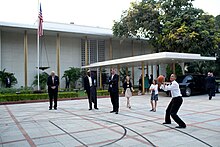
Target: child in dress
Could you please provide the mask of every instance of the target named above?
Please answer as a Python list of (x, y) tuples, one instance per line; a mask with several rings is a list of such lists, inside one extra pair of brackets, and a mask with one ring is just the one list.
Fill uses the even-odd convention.
[(158, 99), (158, 86), (157, 81), (155, 78), (153, 81), (153, 85), (152, 83), (149, 89), (151, 93), (151, 102), (150, 100), (151, 104), (152, 109), (149, 111), (156, 112), (156, 108)]

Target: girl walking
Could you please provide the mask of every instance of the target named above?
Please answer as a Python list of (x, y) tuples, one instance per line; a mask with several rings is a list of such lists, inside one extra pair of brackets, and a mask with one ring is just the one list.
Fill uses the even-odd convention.
[(156, 112), (156, 108), (158, 99), (158, 86), (156, 78), (154, 81), (153, 79), (153, 85), (152, 83), (149, 89), (151, 93), (151, 101), (150, 101), (152, 109), (149, 111)]

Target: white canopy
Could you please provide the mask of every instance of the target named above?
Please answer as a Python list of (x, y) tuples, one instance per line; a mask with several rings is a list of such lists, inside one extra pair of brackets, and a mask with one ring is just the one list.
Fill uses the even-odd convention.
[(142, 55), (129, 57), (117, 59), (109, 60), (101, 62), (93, 63), (89, 65), (85, 66), (82, 66), (82, 68), (90, 68), (105, 67), (118, 65), (123, 66), (128, 66), (128, 67), (132, 65), (140, 66), (143, 61), (145, 65), (151, 65), (162, 64), (175, 63), (192, 62), (201, 61), (216, 60), (216, 57), (208, 57), (202, 56), (199, 54), (182, 53), (170, 52), (159, 52), (161, 53), (157, 53)]

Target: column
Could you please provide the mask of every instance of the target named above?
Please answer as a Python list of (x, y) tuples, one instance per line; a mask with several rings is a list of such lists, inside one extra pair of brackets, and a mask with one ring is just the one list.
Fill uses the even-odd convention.
[(120, 87), (120, 65), (117, 65), (117, 69), (119, 77), (118, 84), (119, 89)]
[(99, 70), (100, 70), (99, 75), (100, 73), (100, 81), (99, 79), (100, 84), (99, 85), (100, 89), (104, 90), (102, 88), (102, 67), (100, 67)]
[(128, 76), (128, 67), (126, 65), (126, 76)]
[(110, 38), (109, 43), (109, 60), (112, 60), (113, 59), (113, 55), (112, 42), (112, 38)]
[(179, 63), (179, 65), (180, 65), (182, 70), (182, 74), (185, 75), (185, 63), (183, 62), (184, 63)]
[[(98, 88), (99, 86), (101, 90), (100, 83), (100, 78), (99, 77), (100, 73), (99, 68), (96, 68), (96, 72), (97, 70), (96, 75), (97, 78), (96, 85)], [(96, 41), (97, 47), (96, 48), (96, 52), (97, 58), (96, 62), (99, 62), (99, 55), (98, 46), (99, 44), (97, 39)]]
[(153, 65), (151, 65), (151, 73), (153, 76), (153, 80), (154, 78), (154, 74)]
[(176, 71), (175, 68), (175, 63), (172, 63), (172, 66), (173, 74), (177, 74), (174, 72)]
[(86, 35), (85, 40), (85, 65), (88, 65), (88, 39)]
[(27, 41), (28, 43), (27, 36), (27, 32), (25, 29), (24, 36), (24, 86), (27, 87), (27, 77), (28, 71), (27, 73), (28, 69), (28, 45)]
[(2, 49), (1, 46), (2, 48), (1, 41), (2, 43), (1, 38), (1, 29), (0, 31), (0, 70), (2, 70)]
[[(132, 65), (132, 82), (134, 86), (134, 65)], [(132, 56), (134, 56), (134, 41), (132, 39)]]
[(57, 59), (56, 57), (57, 61), (57, 74), (60, 79), (60, 35), (61, 34), (57, 33), (56, 46), (56, 51)]
[(152, 68), (153, 66), (153, 75), (154, 79), (157, 78), (157, 65), (153, 65)]
[(144, 62), (142, 60), (142, 92), (143, 96), (145, 93), (144, 80), (145, 73), (144, 68)]
[(148, 63), (147, 65), (146, 63), (146, 74), (150, 75), (149, 74)]

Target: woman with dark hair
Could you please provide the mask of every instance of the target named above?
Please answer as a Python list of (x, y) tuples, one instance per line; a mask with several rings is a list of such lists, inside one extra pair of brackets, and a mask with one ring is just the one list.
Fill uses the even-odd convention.
[(152, 83), (149, 89), (151, 92), (151, 103), (152, 109), (150, 111), (156, 112), (156, 108), (158, 99), (158, 88), (157, 79), (153, 80), (153, 83)]
[(134, 91), (133, 88), (132, 84), (130, 80), (129, 76), (126, 76), (126, 79), (124, 83), (123, 84), (123, 89), (122, 93), (126, 95), (125, 96), (127, 99), (127, 108), (131, 109), (129, 108), (131, 108), (130, 101), (130, 97), (132, 97), (132, 92)]

